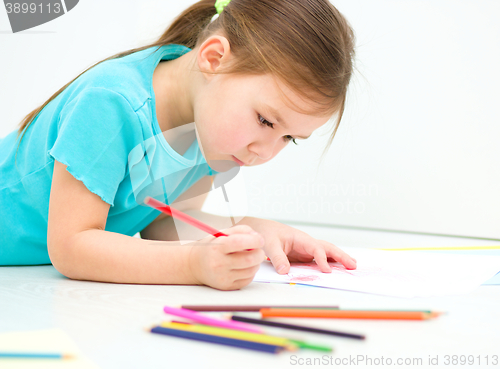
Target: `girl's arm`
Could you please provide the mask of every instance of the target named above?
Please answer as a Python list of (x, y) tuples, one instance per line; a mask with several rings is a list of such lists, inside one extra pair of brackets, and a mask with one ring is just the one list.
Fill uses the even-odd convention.
[[(338, 261), (348, 269), (356, 269), (356, 260), (328, 241), (314, 238), (304, 232), (284, 224), (275, 221), (253, 217), (245, 217), (237, 224), (248, 226), (262, 236), (265, 241), (264, 250), (278, 273), (285, 274), (289, 272), (290, 262), (310, 262), (314, 259), (321, 271), (329, 273), (331, 269), (328, 262)], [(217, 229), (223, 229), (231, 226), (230, 218), (209, 214), (196, 209), (191, 209), (184, 212)], [(158, 221), (150, 234), (150, 238), (158, 240), (173, 236), (168, 234), (164, 230), (174, 226), (171, 216)], [(177, 222), (175, 228), (188, 228), (193, 240), (203, 237), (203, 232), (188, 225)], [(184, 231), (180, 230), (180, 234), (187, 233), (188, 229)], [(168, 238), (170, 241), (177, 238)]]
[(55, 160), (50, 199), (47, 242), (50, 259), (56, 269), (68, 278), (120, 283), (175, 284), (199, 284), (190, 272), (189, 259), (190, 244), (181, 246), (179, 242), (163, 242), (138, 239), (104, 230), (109, 209), (109, 204), (105, 203), (99, 196), (90, 192), (83, 183), (77, 180), (66, 170), (66, 166)]
[(87, 189), (83, 183), (77, 180), (66, 170), (66, 166), (55, 160), (50, 199), (47, 242), (50, 259), (57, 270), (64, 275), (73, 279), (120, 283), (165, 284), (205, 284), (220, 289), (238, 289), (250, 283), (264, 257), (262, 249), (263, 240), (248, 227), (236, 227), (225, 232), (230, 236), (216, 238), (210, 235), (199, 241), (182, 245), (178, 242), (166, 242), (145, 240), (105, 231), (106, 220), (109, 209), (109, 205)]

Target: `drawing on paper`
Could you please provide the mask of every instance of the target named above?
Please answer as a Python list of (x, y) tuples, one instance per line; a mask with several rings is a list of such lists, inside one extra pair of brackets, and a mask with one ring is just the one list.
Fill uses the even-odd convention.
[(314, 281), (320, 279), (320, 276), (315, 275), (295, 274), (288, 273), (288, 280), (291, 282), (307, 282)]

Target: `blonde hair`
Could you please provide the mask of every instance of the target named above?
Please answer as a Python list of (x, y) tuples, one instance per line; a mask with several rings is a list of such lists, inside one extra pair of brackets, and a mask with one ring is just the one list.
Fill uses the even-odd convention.
[(119, 58), (144, 49), (172, 44), (184, 45), (192, 49), (202, 44), (208, 37), (217, 32), (222, 32), (229, 41), (234, 62), (219, 73), (255, 74), (260, 75), (269, 73), (305, 99), (314, 103), (314, 115), (332, 115), (337, 113), (337, 121), (324, 151), (331, 145), (341, 120), (345, 106), (347, 90), (353, 69), (354, 49), (355, 39), (353, 31), (344, 16), (327, 0), (232, 0), (214, 22), (210, 22), (216, 11), (214, 5), (216, 0), (201, 0), (188, 8), (178, 16), (158, 40), (151, 44), (114, 55), (97, 63), (63, 86), (42, 105), (28, 114), (21, 122), (18, 135), (22, 133), (21, 140), (26, 130), (43, 108), (75, 80), (88, 70), (107, 60)]

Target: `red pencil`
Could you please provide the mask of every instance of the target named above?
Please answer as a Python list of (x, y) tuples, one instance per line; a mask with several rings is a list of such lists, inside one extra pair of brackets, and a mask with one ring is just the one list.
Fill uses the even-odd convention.
[(202, 230), (216, 237), (225, 236), (229, 236), (223, 233), (216, 229), (194, 218), (159, 201), (149, 196), (145, 198), (144, 203), (152, 207), (173, 217), (185, 222)]

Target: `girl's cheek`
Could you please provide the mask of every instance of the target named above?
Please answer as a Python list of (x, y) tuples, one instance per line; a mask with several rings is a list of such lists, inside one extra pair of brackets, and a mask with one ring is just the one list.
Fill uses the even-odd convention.
[(231, 134), (227, 134), (225, 139), (229, 142), (227, 143), (233, 147), (238, 148), (239, 148), (247, 146), (251, 142), (252, 132), (240, 128), (236, 128)]

